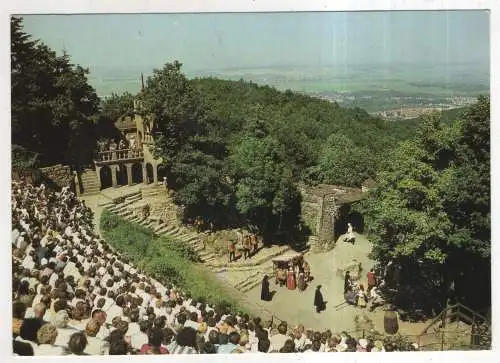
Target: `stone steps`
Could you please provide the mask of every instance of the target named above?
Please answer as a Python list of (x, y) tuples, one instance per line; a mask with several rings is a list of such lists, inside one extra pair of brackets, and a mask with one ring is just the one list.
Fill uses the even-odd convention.
[(115, 205), (112, 201), (105, 201), (101, 202), (98, 202), (97, 206), (105, 208), (109, 210), (108, 208)]
[(132, 211), (131, 211), (127, 209), (124, 209), (116, 213), (118, 215), (122, 217), (124, 217), (128, 215), (132, 214)]
[(178, 229), (178, 227), (174, 225), (168, 225), (166, 224), (161, 228), (155, 231), (154, 233), (160, 235), (168, 235), (173, 231), (179, 230)]
[(170, 224), (164, 223), (160, 223), (159, 225), (153, 228), (153, 232), (155, 233), (165, 227), (169, 225)]
[(268, 275), (272, 273), (272, 267), (270, 268), (260, 269), (251, 274), (243, 280), (235, 284), (234, 285), (235, 288), (240, 291), (244, 293), (245, 293), (252, 289), (256, 286), (260, 284), (264, 275), (268, 273)]
[(92, 195), (99, 194), (100, 192), (100, 185), (98, 181), (96, 172), (94, 170), (88, 169), (81, 173), (80, 176), (81, 186), (83, 191), (82, 194), (85, 195)]
[(219, 262), (207, 264), (208, 267), (215, 268), (227, 268), (231, 269), (236, 267), (235, 266), (241, 267), (242, 266), (248, 266), (248, 267), (260, 265), (292, 249), (288, 246), (284, 246), (280, 248), (275, 252), (266, 255), (259, 258), (259, 254), (252, 257), (248, 260), (240, 262), (240, 261), (233, 263), (229, 264), (226, 259), (226, 262)]
[(142, 199), (142, 195), (141, 194), (137, 194), (137, 195), (130, 196), (125, 198), (125, 202), (129, 202), (131, 204)]

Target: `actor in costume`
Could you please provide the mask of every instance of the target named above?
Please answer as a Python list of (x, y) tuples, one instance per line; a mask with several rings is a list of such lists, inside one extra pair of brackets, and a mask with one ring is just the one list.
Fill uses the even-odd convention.
[(300, 291), (304, 291), (306, 286), (305, 279), (305, 275), (302, 271), (298, 276), (298, 287)]
[(344, 286), (344, 296), (348, 292), (352, 290), (352, 284), (350, 276), (350, 272), (348, 270), (345, 275)]
[(316, 312), (319, 313), (323, 310), (325, 309), (325, 303), (322, 294), (320, 290), (322, 286), (320, 285), (318, 285), (315, 292), (314, 305), (316, 309)]
[(261, 300), (266, 301), (271, 301), (271, 296), (269, 286), (269, 282), (268, 277), (269, 276), (265, 275), (262, 281), (261, 296)]
[(291, 290), (295, 290), (296, 286), (295, 274), (293, 270), (293, 267), (290, 267), (290, 268), (287, 275), (287, 288)]

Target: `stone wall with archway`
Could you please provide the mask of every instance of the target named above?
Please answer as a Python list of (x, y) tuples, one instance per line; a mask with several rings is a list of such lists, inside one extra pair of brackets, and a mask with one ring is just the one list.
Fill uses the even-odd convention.
[(112, 186), (112, 180), (111, 169), (107, 166), (102, 166), (99, 171), (100, 187), (101, 190)]
[(152, 164), (150, 163), (146, 163), (146, 178), (147, 184), (149, 184), (154, 182), (154, 168)]
[(157, 176), (158, 182), (163, 182), (164, 178), (168, 177), (167, 176), (167, 168), (165, 164), (160, 163), (160, 164), (157, 165)]
[(131, 170), (132, 176), (132, 183), (135, 184), (139, 184), (143, 182), (143, 177), (142, 173), (143, 173), (142, 169), (142, 165), (139, 163), (134, 163), (132, 166)]

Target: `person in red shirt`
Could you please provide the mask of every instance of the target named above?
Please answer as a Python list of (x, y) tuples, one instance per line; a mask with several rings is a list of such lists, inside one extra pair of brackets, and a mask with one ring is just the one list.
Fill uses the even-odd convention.
[(375, 275), (374, 269), (372, 268), (367, 274), (367, 280), (368, 284), (367, 293), (369, 293), (371, 289), (377, 285), (377, 279)]
[(162, 329), (158, 328), (153, 328), (148, 335), (148, 344), (145, 344), (141, 347), (140, 352), (141, 355), (158, 354), (169, 354), (168, 350), (165, 347), (161, 346), (162, 339), (163, 337), (163, 333)]

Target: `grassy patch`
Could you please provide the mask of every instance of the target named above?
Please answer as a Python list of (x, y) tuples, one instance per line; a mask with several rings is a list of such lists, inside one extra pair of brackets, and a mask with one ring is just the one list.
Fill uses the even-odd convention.
[(192, 297), (200, 301), (205, 301), (215, 305), (229, 305), (238, 309), (237, 300), (229, 294), (215, 277), (196, 264), (197, 258), (196, 253), (188, 246), (182, 242), (171, 238), (155, 236), (151, 230), (137, 224), (129, 222), (109, 211), (103, 211), (100, 222), (100, 229), (104, 239), (114, 248), (127, 257), (137, 266), (147, 274), (162, 282), (169, 281), (181, 287), (186, 291), (190, 293)]

